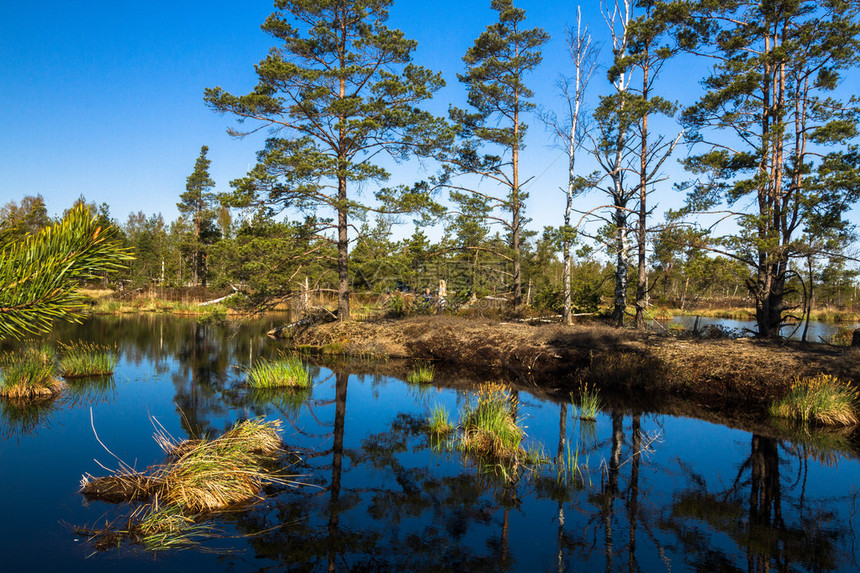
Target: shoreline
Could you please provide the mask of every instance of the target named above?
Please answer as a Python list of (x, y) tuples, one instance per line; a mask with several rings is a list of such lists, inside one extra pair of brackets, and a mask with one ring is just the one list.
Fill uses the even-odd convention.
[(378, 359), (405, 359), (438, 363), (456, 368), (532, 376), (539, 386), (562, 392), (574, 390), (582, 380), (613, 391), (663, 394), (695, 401), (707, 409), (726, 410), (737, 408), (758, 411), (787, 392), (792, 379), (826, 373), (857, 384), (860, 380), (860, 349), (782, 340), (774, 341), (748, 338), (728, 339), (703, 339), (651, 332), (642, 332), (597, 325), (532, 325), (483, 319), (468, 319), (445, 316), (430, 316), (393, 320), (318, 324), (296, 329), (284, 341), (292, 350), (313, 355)]

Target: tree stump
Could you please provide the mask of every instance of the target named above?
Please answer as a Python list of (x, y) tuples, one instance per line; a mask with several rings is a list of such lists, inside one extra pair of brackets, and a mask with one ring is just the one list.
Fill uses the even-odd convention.
[(853, 330), (852, 341), (851, 346), (854, 347), (860, 347), (860, 328)]

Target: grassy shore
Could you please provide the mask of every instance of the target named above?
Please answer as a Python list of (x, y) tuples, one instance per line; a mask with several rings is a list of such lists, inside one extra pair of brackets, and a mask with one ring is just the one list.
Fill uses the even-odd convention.
[(94, 314), (107, 314), (111, 315), (145, 313), (173, 314), (195, 316), (241, 316), (246, 314), (229, 307), (226, 301), (210, 304), (206, 301), (222, 298), (220, 292), (210, 293), (204, 289), (197, 291), (189, 290), (189, 294), (183, 296), (159, 297), (157, 291), (150, 291), (142, 290), (125, 293), (104, 289), (79, 289), (89, 300), (90, 312)]

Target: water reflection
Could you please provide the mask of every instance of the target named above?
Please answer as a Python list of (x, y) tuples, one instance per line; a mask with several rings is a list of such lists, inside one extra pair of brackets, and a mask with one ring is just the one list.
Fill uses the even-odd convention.
[[(640, 411), (635, 404), (615, 404), (590, 424), (574, 418), (575, 408), (534, 397), (523, 388), (518, 390), (518, 416), (525, 421), (529, 443), (545, 450), (555, 463), (512, 472), (507, 479), (485, 474), (454, 451), (435, 447), (424, 426), (428, 413), (438, 403), (454, 413), (470, 399), (470, 389), (441, 380), (420, 390), (382, 374), (356, 375), (344, 370), (310, 367), (313, 383), (308, 391), (253, 392), (243, 386), (245, 369), (259, 356), (270, 358), (280, 349), (264, 335), (272, 320), (222, 325), (159, 317), (110, 317), (54, 332), (53, 339), (117, 343), (122, 356), (115, 377), (76, 385), (60, 400), (29, 410), (14, 409), (11, 402), (0, 401), (3, 438), (27, 436), (68, 475), (88, 471), (89, 451), (76, 457), (52, 443), (62, 437), (84, 444), (92, 443), (86, 407), (101, 407), (100, 420), (127, 425), (137, 438), (117, 447), (136, 452), (150, 441), (151, 429), (135, 421), (135, 411), (173, 413), (172, 429), (192, 438), (219, 434), (237, 420), (264, 415), (284, 420), (284, 439), (303, 459), (296, 468), (309, 487), (275, 492), (251, 509), (233, 514), (222, 524), (233, 540), (219, 543), (242, 556), (223, 555), (214, 563), (201, 556), (182, 562), (186, 570), (408, 570), (529, 571), (538, 570), (673, 571), (696, 570), (744, 571), (787, 570), (842, 571), (855, 570), (856, 484), (860, 476), (853, 436), (825, 434), (787, 427), (749, 433), (699, 421)], [(76, 561), (76, 554), (55, 547), (77, 570), (110, 570), (116, 561)], [(6, 530), (0, 547), (12, 551), (23, 539)], [(167, 553), (158, 559), (168, 571), (181, 558)], [(58, 507), (45, 506), (46, 523), (56, 524)], [(99, 431), (119, 441), (116, 427)], [(3, 514), (20, 510), (4, 501)], [(14, 449), (14, 439), (0, 444)]]
[[(715, 548), (710, 542), (715, 532), (723, 533), (745, 550), (746, 570), (752, 572), (795, 570), (799, 566), (812, 571), (828, 571), (837, 569), (841, 561), (836, 544), (847, 535), (853, 535), (834, 513), (825, 509), (818, 500), (811, 499), (807, 491), (807, 463), (797, 453), (785, 450), (777, 440), (757, 435), (751, 437), (750, 453), (740, 466), (732, 484), (726, 489), (710, 489), (705, 477), (688, 468), (689, 487), (680, 493), (672, 508), (672, 517), (688, 525), (688, 529), (670, 528), (694, 559), (693, 564), (700, 568), (724, 567), (732, 561), (729, 553)], [(796, 464), (799, 473), (795, 479), (785, 480), (780, 473), (781, 466), (791, 467)], [(792, 508), (788, 514), (782, 510), (788, 504)], [(852, 562), (857, 556), (844, 555)]]
[(53, 416), (63, 402), (55, 398), (50, 398), (42, 400), (23, 400), (0, 398), (0, 429), (0, 439), (20, 438), (26, 436), (35, 436), (39, 429), (49, 427)]

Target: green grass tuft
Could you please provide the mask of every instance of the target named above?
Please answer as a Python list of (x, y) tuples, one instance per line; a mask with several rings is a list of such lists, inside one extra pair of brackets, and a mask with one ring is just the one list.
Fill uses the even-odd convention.
[[(587, 382), (582, 382), (577, 396), (571, 393), (571, 401), (574, 406), (579, 412), (578, 417), (583, 420), (587, 420), (594, 421), (603, 406), (599, 391), (595, 386), (589, 387)], [(577, 398), (579, 403), (577, 404)]]
[(463, 431), (460, 447), (465, 451), (485, 455), (493, 459), (504, 461), (516, 460), (522, 452), (520, 445), (523, 437), (523, 432), (512, 415), (513, 400), (504, 385), (488, 383), (480, 387), (476, 401), (467, 405), (462, 412), (460, 425)]
[(857, 407), (860, 394), (849, 382), (841, 381), (836, 377), (824, 374), (820, 374), (814, 377), (798, 378), (793, 381), (788, 394), (779, 401), (771, 405), (770, 412), (772, 416), (794, 419), (800, 422), (834, 426), (846, 426), (858, 424)]
[(407, 374), (406, 381), (411, 384), (427, 384), (432, 382), (435, 373), (433, 365), (429, 364), (423, 364), (418, 366), (413, 370), (412, 370)]
[(248, 372), (248, 386), (255, 389), (266, 389), (286, 387), (297, 388), (310, 388), (310, 375), (299, 358), (287, 358), (273, 361), (260, 359)]
[(52, 396), (60, 390), (62, 384), (56, 377), (53, 350), (42, 344), (41, 346), (27, 346), (16, 352), (11, 352), (0, 356), (0, 396), (22, 399), (36, 399)]
[(113, 374), (117, 361), (117, 350), (105, 346), (80, 342), (67, 345), (61, 344), (59, 367), (60, 374), (65, 378), (72, 378), (106, 376)]
[(430, 434), (437, 436), (442, 436), (447, 435), (454, 431), (455, 427), (452, 422), (448, 410), (441, 406), (436, 405), (431, 412), (428, 424)]

